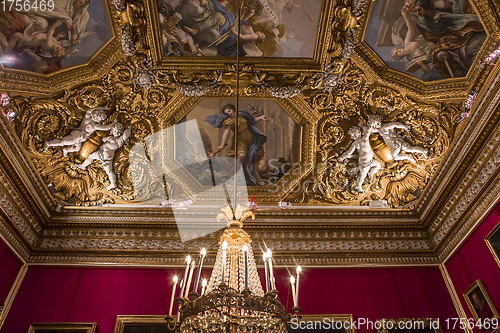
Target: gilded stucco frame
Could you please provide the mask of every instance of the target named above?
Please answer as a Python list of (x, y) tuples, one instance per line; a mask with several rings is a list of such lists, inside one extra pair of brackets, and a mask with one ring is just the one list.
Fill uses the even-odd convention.
[(22, 91), (28, 92), (33, 96), (39, 95), (45, 96), (62, 87), (70, 88), (71, 86), (84, 83), (93, 80), (98, 79), (111, 69), (111, 66), (119, 60), (122, 56), (119, 27), (115, 13), (115, 9), (111, 1), (107, 0), (103, 0), (112, 35), (109, 40), (103, 43), (99, 48), (85, 63), (61, 69), (53, 73), (45, 74), (10, 68), (5, 68), (0, 62), (0, 86), (3, 90)]
[[(330, 27), (332, 18), (331, 14), (339, 0), (323, 0), (318, 25), (316, 40), (313, 58), (277, 58), (267, 57), (241, 59), (241, 64), (253, 64), (265, 70), (274, 70), (279, 69), (284, 71), (303, 69), (306, 67), (313, 69), (318, 69), (327, 59), (327, 49), (328, 43), (331, 38), (331, 31)], [(193, 66), (203, 68), (212, 68), (215, 66), (222, 66), (229, 62), (236, 63), (236, 57), (185, 57), (165, 56), (163, 50), (160, 27), (158, 6), (156, 0), (149, 0), (145, 2), (147, 6), (148, 23), (147, 28), (150, 33), (147, 41), (151, 48), (150, 51), (155, 63), (160, 63), (162, 67), (173, 68), (188, 68)]]
[(368, 10), (363, 14), (364, 22), (361, 41), (357, 48), (355, 60), (361, 66), (368, 66), (369, 70), (382, 79), (402, 88), (403, 89), (412, 89), (422, 94), (431, 93), (437, 93), (439, 99), (444, 97), (443, 90), (456, 89), (456, 88), (467, 89), (478, 75), (484, 70), (479, 67), (479, 63), (495, 48), (498, 43), (497, 37), (500, 32), (500, 28), (496, 22), (494, 13), (500, 9), (491, 7), (497, 6), (485, 0), (477, 0), (470, 2), (477, 14), (486, 32), (487, 36), (474, 62), (471, 66), (466, 76), (458, 78), (451, 78), (433, 81), (425, 81), (400, 71), (389, 68), (381, 58), (364, 40), (369, 21), (372, 13), (374, 0), (370, 2)]
[[(287, 173), (277, 181), (275, 185), (285, 189), (285, 184), (288, 184), (285, 191), (280, 190), (275, 193), (269, 190), (274, 187), (270, 185), (250, 187), (249, 194), (258, 194), (261, 203), (265, 203), (282, 201), (290, 192), (295, 190), (294, 184), (300, 184), (301, 179), (307, 176), (313, 167), (314, 163), (316, 159), (315, 155), (319, 115), (298, 97), (287, 99), (274, 99), (267, 96), (261, 97), (241, 97), (240, 100), (271, 100), (277, 103), (297, 124), (301, 128), (299, 160)], [(165, 109), (158, 114), (158, 119), (161, 120), (160, 128), (167, 128), (176, 124), (197, 106), (202, 99), (232, 99), (237, 96), (210, 96), (194, 98), (179, 94), (169, 103)], [(180, 176), (177, 184), (182, 184), (187, 187), (187, 190), (197, 193), (201, 193), (211, 187), (203, 187), (187, 169), (183, 169), (177, 171)], [(166, 138), (167, 145), (160, 148), (164, 151), (163, 155), (168, 159), (161, 162), (165, 165), (169, 161), (175, 160), (175, 135), (174, 131), (167, 131), (168, 140)], [(297, 169), (299, 162), (302, 167), (299, 172), (294, 172), (294, 168)], [(173, 114), (172, 110), (177, 110)]]

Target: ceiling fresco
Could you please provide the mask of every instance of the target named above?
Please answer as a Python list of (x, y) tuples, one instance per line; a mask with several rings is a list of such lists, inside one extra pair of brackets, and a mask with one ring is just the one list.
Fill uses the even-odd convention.
[(112, 36), (106, 5), (103, 0), (57, 0), (48, 2), (40, 1), (40, 8), (36, 7), (20, 11), (10, 10), (0, 12), (0, 63), (7, 68), (19, 69), (38, 73), (47, 74), (87, 62)]
[(388, 67), (411, 75), (426, 81), (433, 81), (448, 78), (456, 78), (466, 76), (485, 40), (487, 35), (479, 17), (471, 4), (468, 0), (451, 1), (445, 0), (436, 1), (432, 0), (381, 0), (374, 2), (364, 40), (382, 59)]
[[(232, 194), (253, 207), (258, 218), (247, 225), (254, 236), (290, 260), (297, 257), (309, 264), (436, 264), (451, 251), (500, 193), (500, 145), (499, 80), (498, 48), (500, 3), (484, 0), (373, 0), (100, 0), (71, 2), (54, 0), (54, 10), (44, 13), (0, 12), (0, 93), (5, 93), (0, 121), (0, 231), (6, 239), (23, 238), (15, 244), (36, 262), (89, 262), (101, 256), (126, 263), (145, 262), (147, 252), (155, 263), (179, 264), (188, 245), (183, 239), (209, 244), (216, 242), (209, 225)], [(238, 9), (242, 12), (240, 49), (234, 45)], [(200, 220), (207, 223), (205, 232), (182, 232), (178, 224), (182, 222), (187, 229), (200, 226)], [(55, 253), (60, 250), (77, 257), (66, 258)], [(241, 165), (233, 179), (234, 163)], [(233, 112), (237, 104), (240, 111), (237, 120)], [(237, 147), (232, 143), (236, 131)]]
[[(244, 131), (238, 150), (238, 154), (243, 153), (246, 157), (241, 159), (248, 186), (272, 186), (289, 170), (291, 166), (299, 164), (300, 159), (301, 135), (301, 129), (279, 104), (272, 100), (241, 100), (239, 104), (239, 114), (243, 116), (239, 124), (239, 131)], [(206, 156), (221, 156), (233, 157), (229, 161), (234, 162), (234, 120), (227, 113), (235, 109), (235, 101), (220, 99), (203, 99), (194, 109), (187, 114), (183, 121), (195, 120), (203, 142)], [(217, 181), (222, 183), (218, 177), (230, 178), (234, 172), (234, 164), (214, 163), (214, 175)], [(193, 168), (193, 175), (205, 186), (212, 184), (211, 175), (208, 168)], [(177, 159), (182, 161), (185, 153), (189, 151), (191, 143), (177, 136)], [(229, 135), (225, 143), (221, 141), (228, 125), (230, 127)], [(200, 163), (208, 164), (206, 160)], [(185, 139), (189, 139), (187, 133)]]
[(235, 56), (237, 52), (237, 44), (238, 29), (237, 14), (239, 9), (241, 13), (241, 35), (240, 56), (253, 57), (289, 57), (312, 58), (314, 53), (316, 38), (323, 0), (296, 1), (284, 0), (252, 0), (248, 1), (236, 0), (226, 0), (222, 1), (214, 0), (158, 0), (159, 17), (161, 22), (162, 42), (165, 56)]

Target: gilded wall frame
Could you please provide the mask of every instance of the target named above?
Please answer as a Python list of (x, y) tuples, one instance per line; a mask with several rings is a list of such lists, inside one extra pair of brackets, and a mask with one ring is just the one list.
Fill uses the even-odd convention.
[(496, 308), (483, 283), (479, 278), (462, 294), (477, 324), (480, 319), (482, 324), (486, 320), (494, 318), (500, 318), (500, 315)]
[(167, 325), (166, 316), (162, 315), (118, 315), (116, 321), (114, 333), (124, 333), (127, 327), (136, 326), (148, 327), (157, 328), (165, 328), (165, 332), (169, 332)]
[(69, 333), (71, 332), (78, 333), (96, 333), (97, 323), (70, 323), (66, 322), (64, 323), (32, 323), (29, 328), (28, 333), (54, 332), (53, 331)]
[(500, 266), (500, 223), (495, 226), (495, 227), (484, 239), (486, 243), (488, 248), (491, 252), (497, 264)]
[(404, 332), (411, 333), (416, 332), (443, 333), (442, 327), (440, 323), (438, 318), (400, 318), (398, 319), (378, 319), (375, 323), (375, 327), (378, 333), (397, 333)]

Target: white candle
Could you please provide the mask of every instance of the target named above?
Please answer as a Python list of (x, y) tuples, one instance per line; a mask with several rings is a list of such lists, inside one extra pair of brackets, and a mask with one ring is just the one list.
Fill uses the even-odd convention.
[(295, 297), (296, 302), (296, 306), (298, 306), (299, 296), (299, 287), (300, 275), (302, 271), (301, 266), (298, 266), (296, 271), (297, 273), (296, 290), (296, 299)]
[(228, 245), (227, 241), (224, 241), (222, 245), (223, 254), (222, 259), (222, 283), (226, 282), (225, 281), (225, 277), (226, 261), (226, 252)]
[(267, 255), (269, 263), (269, 269), (270, 283), (272, 290), (276, 290), (276, 288), (274, 278), (272, 263), (272, 252), (269, 248), (267, 251)]
[(188, 297), (189, 291), (194, 270), (195, 265), (195, 261), (193, 260), (191, 263), (190, 268), (189, 275), (185, 289), (185, 293), (184, 297)]
[[(181, 292), (179, 296), (182, 297), (182, 293), (185, 282), (184, 278), (182, 281), (181, 279), (180, 286)], [(180, 312), (178, 308), (177, 310), (177, 322), (181, 321), (180, 320)]]
[(171, 316), (172, 315), (173, 305), (174, 300), (175, 296), (176, 284), (177, 286), (178, 278), (176, 274), (173, 279), (173, 285), (171, 299), (169, 310), (169, 316)]
[(290, 276), (290, 281), (292, 290), (292, 294), (294, 307), (297, 306), (296, 301), (295, 283), (295, 279), (293, 275)]
[(197, 291), (201, 274), (201, 272), (203, 264), (204, 257), (206, 256), (206, 250), (207, 249), (203, 248), (200, 253), (200, 263), (198, 267), (197, 275), (194, 286), (194, 291)]
[(180, 296), (182, 297), (184, 293), (185, 289), (186, 282), (187, 280), (188, 272), (191, 261), (191, 257), (189, 254), (186, 258), (186, 263), (187, 263), (183, 280), (183, 283), (182, 283)]
[(207, 281), (208, 280), (204, 279), (202, 281), (202, 288), (201, 295), (199, 296), (203, 296), (207, 285)]
[(267, 255), (268, 257), (267, 253), (264, 253), (263, 258), (265, 266), (265, 272), (266, 288), (266, 292), (269, 292), (270, 288), (269, 275), (268, 268)]
[(244, 256), (245, 274), (245, 289), (248, 289), (248, 246), (245, 244), (243, 248)]

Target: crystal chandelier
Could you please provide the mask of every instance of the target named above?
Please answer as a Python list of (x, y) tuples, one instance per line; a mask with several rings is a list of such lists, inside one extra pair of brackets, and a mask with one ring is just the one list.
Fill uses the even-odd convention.
[[(234, 199), (232, 207), (228, 205), (222, 208), (223, 213), (217, 214), (217, 220), (227, 219), (227, 227), (221, 237), (214, 267), (208, 284), (203, 279), (201, 295), (198, 291), (201, 272), (206, 252), (204, 248), (201, 252), (193, 289), (190, 289), (196, 263), (187, 255), (184, 276), (180, 284), (180, 295), (175, 299), (178, 277), (174, 276), (171, 303), (170, 301), (169, 315), (166, 319), (170, 330), (182, 333), (199, 333), (232, 332), (287, 333), (287, 323), (293, 317), (299, 317), (300, 308), (298, 307), (299, 285), (301, 270), (300, 266), (297, 267), (297, 279), (291, 276), (292, 291), (294, 304), (293, 315), (287, 312), (278, 297), (273, 270), (271, 250), (267, 250), (263, 257), (265, 268), (265, 293), (262, 287), (254, 257), (250, 237), (247, 232), (242, 229), (244, 220), (249, 217), (256, 219), (253, 211), (248, 211), (247, 206), (237, 205), (237, 182), (234, 180)], [(235, 118), (238, 120), (239, 99), (240, 61), (239, 51), (237, 52), (236, 71), (236, 103)], [(174, 298), (178, 306), (177, 318), (172, 316)], [(238, 170), (238, 159), (235, 153), (235, 178)], [(234, 147), (238, 147), (238, 135), (234, 135)], [(240, 10), (238, 10), (237, 23), (240, 32)], [(238, 121), (235, 121), (234, 133), (238, 133)], [(237, 49), (240, 50), (240, 38), (238, 33), (237, 40)], [(214, 184), (213, 170), (209, 159)], [(229, 203), (229, 197), (226, 190), (226, 195)]]
[(172, 317), (172, 309), (178, 277), (174, 277), (169, 316), (167, 320), (171, 329), (183, 333), (240, 332), (250, 332), (283, 333), (287, 332), (286, 324), (294, 317), (298, 316), (300, 309), (297, 304), (301, 269), (297, 266), (297, 281), (292, 275), (291, 279), (294, 304), (293, 315), (287, 312), (279, 300), (275, 285), (272, 263), (272, 254), (270, 250), (264, 253), (266, 284), (266, 293), (262, 287), (255, 261), (250, 238), (247, 232), (242, 229), (244, 220), (249, 217), (255, 220), (255, 215), (244, 206), (239, 205), (233, 216), (233, 210), (228, 205), (222, 208), (223, 212), (217, 216), (217, 220), (226, 219), (228, 225), (221, 237), (214, 267), (208, 285), (205, 282), (200, 296), (198, 289), (202, 265), (206, 251), (202, 250), (193, 289), (188, 295), (196, 262), (189, 256), (185, 259), (187, 263), (183, 281), (188, 281), (180, 287), (180, 296), (175, 299), (178, 304), (178, 313), (177, 318)]

